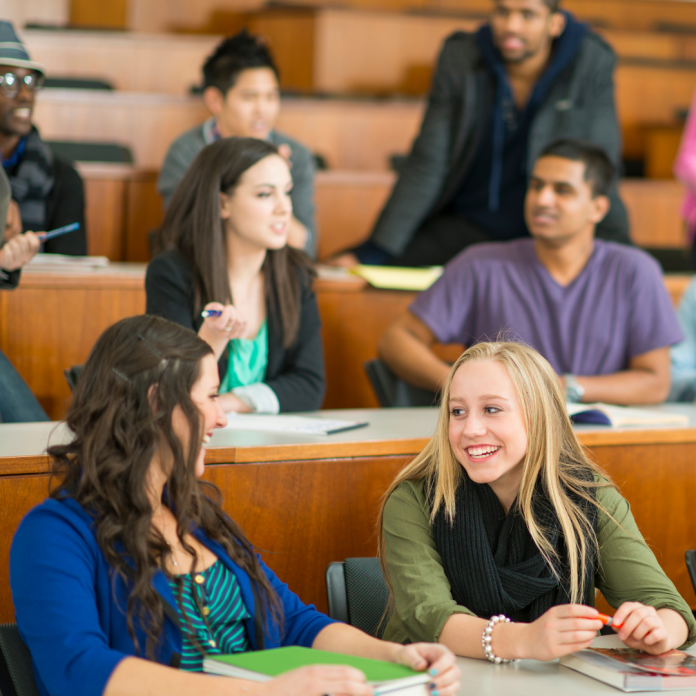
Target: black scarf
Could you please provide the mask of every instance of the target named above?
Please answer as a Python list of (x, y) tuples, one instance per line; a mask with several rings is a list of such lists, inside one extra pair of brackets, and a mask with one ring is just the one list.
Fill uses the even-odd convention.
[(12, 197), (19, 205), (23, 228), (38, 231), (46, 230), (46, 200), (55, 185), (53, 159), (51, 151), (41, 139), (36, 127), (33, 127), (26, 139), (24, 152), (18, 164), (7, 173), (12, 189)]
[[(561, 581), (554, 576), (532, 538), (515, 502), (506, 515), (490, 485), (473, 483), (463, 471), (464, 477), (456, 492), (456, 511), (452, 525), (441, 506), (431, 527), (455, 601), (483, 619), (502, 613), (515, 622), (532, 622), (553, 606), (570, 603), (569, 571), (566, 551), (558, 519), (541, 485), (537, 486), (534, 496), (535, 516), (560, 558), (557, 568)], [(595, 561), (592, 555), (584, 571), (586, 594), (590, 591)], [(596, 530), (596, 507), (579, 498), (575, 501), (580, 503)]]

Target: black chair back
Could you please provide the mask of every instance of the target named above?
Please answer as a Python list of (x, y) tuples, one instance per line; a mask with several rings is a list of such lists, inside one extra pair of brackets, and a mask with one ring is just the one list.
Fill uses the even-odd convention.
[(374, 359), (364, 363), (364, 368), (377, 399), (381, 407), (417, 407), (438, 405), (439, 396), (434, 392), (413, 386), (397, 377), (380, 359)]
[(40, 696), (34, 676), (30, 652), (20, 637), (16, 624), (1, 624), (0, 629), (0, 693), (4, 696)]
[(688, 572), (695, 592), (696, 592), (696, 550), (687, 550), (685, 553), (685, 559)]
[(134, 164), (133, 156), (129, 147), (118, 143), (108, 142), (68, 141), (45, 141), (55, 156), (67, 162), (98, 162), (111, 163)]
[(83, 369), (84, 365), (76, 365), (64, 370), (64, 375), (72, 394), (74, 392), (79, 376)]
[(378, 558), (350, 558), (342, 562), (330, 563), (326, 573), (327, 593), (330, 617), (348, 623), (377, 638), (381, 638), (386, 623), (383, 619), (389, 598), (388, 586), (383, 576)]

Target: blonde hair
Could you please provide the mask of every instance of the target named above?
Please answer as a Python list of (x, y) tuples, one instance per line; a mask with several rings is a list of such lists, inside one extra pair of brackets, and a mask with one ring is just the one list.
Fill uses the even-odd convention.
[(589, 459), (574, 432), (567, 413), (559, 379), (550, 365), (539, 353), (524, 344), (509, 342), (478, 343), (466, 350), (452, 367), (443, 388), (437, 427), (434, 435), (420, 454), (399, 473), (384, 496), (378, 519), (378, 545), (383, 572), (391, 589), (385, 555), (383, 525), (384, 509), (389, 496), (403, 481), (424, 480), (426, 494), (432, 503), (430, 519), (431, 525), (441, 507), (451, 523), (456, 511), (455, 493), (463, 477), (463, 467), (456, 458), (449, 439), (449, 403), (453, 378), (459, 368), (464, 364), (477, 361), (499, 361), (504, 365), (516, 389), (522, 406), (528, 442), (517, 500), (518, 509), (533, 539), (554, 575), (559, 578), (557, 569), (558, 553), (548, 539), (548, 530), (544, 529), (534, 513), (533, 498), (537, 483), (541, 482), (559, 522), (567, 551), (571, 602), (582, 602), (586, 591), (584, 568), (597, 552), (597, 538), (595, 528), (578, 499), (604, 510), (597, 503), (594, 489), (614, 484), (594, 481), (596, 474), (608, 481), (607, 475)]

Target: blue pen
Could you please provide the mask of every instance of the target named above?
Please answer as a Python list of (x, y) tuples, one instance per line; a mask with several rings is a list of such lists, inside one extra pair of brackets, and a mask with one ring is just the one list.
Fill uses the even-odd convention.
[(46, 233), (40, 236), (41, 242), (78, 230), (80, 227), (80, 223), (76, 222), (53, 230)]
[(221, 310), (203, 310), (200, 315), (204, 318), (221, 316), (222, 312)]

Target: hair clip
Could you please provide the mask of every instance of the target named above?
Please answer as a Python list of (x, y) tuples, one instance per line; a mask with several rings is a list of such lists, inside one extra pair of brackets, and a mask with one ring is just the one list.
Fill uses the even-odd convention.
[(167, 359), (153, 344), (140, 334), (137, 334), (137, 338), (143, 341), (150, 351), (163, 362), (167, 362)]
[(131, 382), (130, 378), (129, 378), (115, 367), (112, 367), (112, 371), (119, 377), (129, 383)]

